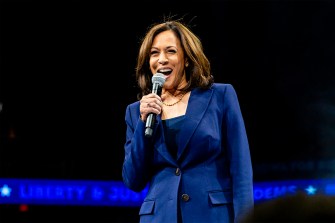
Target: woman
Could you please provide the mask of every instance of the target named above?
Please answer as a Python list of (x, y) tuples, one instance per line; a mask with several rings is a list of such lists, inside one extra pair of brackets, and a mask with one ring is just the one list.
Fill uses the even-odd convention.
[[(125, 185), (132, 190), (138, 192), (149, 186), (148, 192), (139, 212), (140, 222), (151, 223), (194, 223), (239, 222), (253, 207), (253, 189), (251, 157), (245, 128), (236, 93), (231, 84), (215, 83), (210, 68), (210, 63), (204, 53), (201, 40), (184, 24), (176, 19), (151, 26), (142, 41), (137, 60), (136, 77), (141, 91), (138, 96), (139, 100), (127, 106), (125, 114), (126, 129), (125, 155), (122, 173)], [(160, 96), (152, 92), (152, 76), (158, 73), (164, 74), (165, 79)], [(145, 137), (146, 120), (149, 114), (156, 114), (152, 137)]]

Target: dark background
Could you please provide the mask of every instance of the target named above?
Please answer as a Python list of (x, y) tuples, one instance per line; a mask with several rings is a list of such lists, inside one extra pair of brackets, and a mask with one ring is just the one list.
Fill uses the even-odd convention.
[[(254, 169), (254, 181), (324, 178), (335, 177), (335, 5), (333, 1), (213, 1), (109, 1), (2, 1), (0, 7), (0, 83), (1, 121), (0, 178), (121, 180), (121, 171), (124, 152), (125, 130), (124, 116), (126, 105), (136, 100), (135, 65), (140, 39), (151, 24), (160, 21), (165, 17), (183, 18), (203, 42), (205, 52), (212, 63), (213, 74), (217, 82), (231, 83), (237, 91), (248, 134)], [(32, 207), (28, 213), (17, 214), (17, 209), (10, 206), (1, 206), (0, 212), (9, 221), (56, 221), (60, 222), (95, 219), (91, 222), (136, 222), (138, 209), (98, 207)], [(40, 213), (48, 213), (49, 218), (41, 218)]]

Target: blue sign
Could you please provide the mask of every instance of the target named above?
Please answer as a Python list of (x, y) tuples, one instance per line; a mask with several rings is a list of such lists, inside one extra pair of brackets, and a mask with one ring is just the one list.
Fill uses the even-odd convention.
[(131, 191), (124, 186), (122, 182), (114, 181), (79, 181), (57, 180), (8, 179), (0, 179), (0, 204), (31, 204), (74, 205), (91, 205), (114, 206), (139, 206), (142, 202), (148, 190), (146, 189), (139, 193)]
[[(136, 192), (129, 190), (121, 181), (108, 181), (56, 180), (17, 179), (9, 179), (0, 179), (0, 204), (27, 204), (50, 205), (82, 205), (131, 207), (132, 206), (140, 206), (146, 195), (148, 188), (140, 192)], [(335, 179), (323, 179), (319, 180), (296, 180), (280, 181), (258, 182), (254, 182), (254, 195), (255, 203), (268, 200), (287, 195), (292, 195), (298, 192), (302, 192), (312, 196), (316, 194), (335, 195)]]

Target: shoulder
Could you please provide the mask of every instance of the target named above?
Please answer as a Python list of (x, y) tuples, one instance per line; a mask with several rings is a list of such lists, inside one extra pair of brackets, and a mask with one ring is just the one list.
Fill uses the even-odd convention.
[(218, 97), (223, 98), (221, 97), (226, 97), (227, 93), (229, 95), (235, 95), (236, 93), (234, 88), (232, 84), (226, 83), (213, 83), (211, 87), (209, 89), (205, 89), (197, 88), (192, 91), (194, 95), (201, 95), (203, 96), (209, 94), (213, 95), (214, 97)]
[(224, 103), (226, 104), (234, 104), (237, 102), (238, 104), (238, 97), (236, 92), (232, 84), (226, 83), (215, 83), (212, 85), (213, 95), (216, 99), (217, 97), (217, 100), (226, 102)]
[(235, 93), (235, 90), (232, 84), (226, 83), (213, 83), (213, 86), (212, 84), (211, 89), (215, 92), (223, 93), (225, 94), (231, 92)]

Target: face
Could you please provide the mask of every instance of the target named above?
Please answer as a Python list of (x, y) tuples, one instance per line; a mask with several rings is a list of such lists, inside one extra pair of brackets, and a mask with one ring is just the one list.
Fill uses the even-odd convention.
[(185, 81), (184, 68), (185, 60), (183, 51), (181, 45), (180, 41), (175, 35), (172, 31), (168, 30), (160, 33), (154, 38), (150, 54), (150, 59), (149, 61), (152, 74), (161, 73), (165, 75), (166, 79), (163, 88), (167, 90), (168, 89), (173, 89), (173, 83), (177, 76), (184, 75), (183, 78), (182, 85)]

